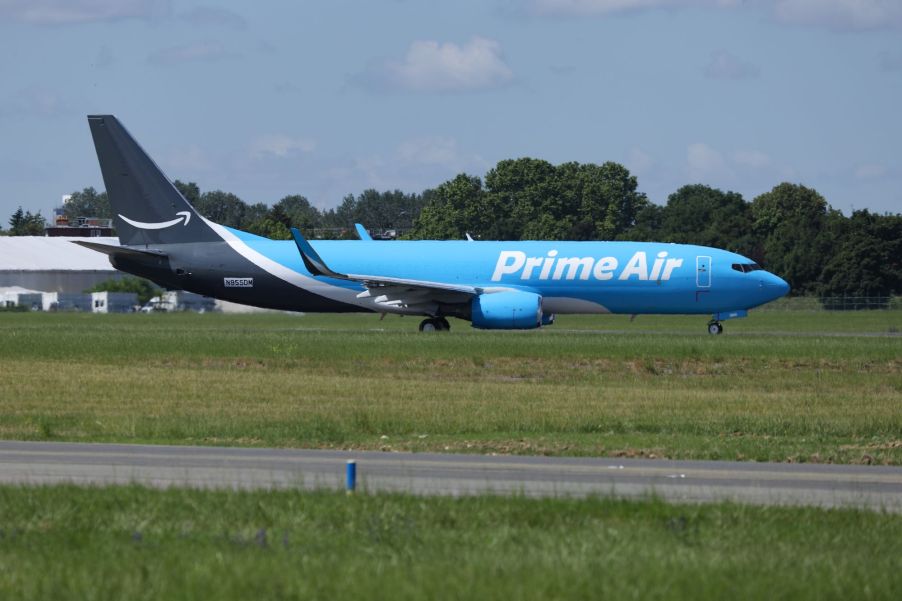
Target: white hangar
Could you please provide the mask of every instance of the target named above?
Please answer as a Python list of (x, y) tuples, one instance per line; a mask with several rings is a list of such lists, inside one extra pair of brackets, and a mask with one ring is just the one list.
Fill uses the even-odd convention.
[[(112, 278), (120, 278), (124, 275), (113, 268), (108, 259), (107, 255), (73, 244), (72, 240), (87, 240), (85, 238), (30, 236), (0, 236), (0, 287), (20, 287), (33, 290), (64, 293), (80, 293), (96, 284)], [(119, 245), (117, 237), (95, 237), (88, 240), (110, 245)]]

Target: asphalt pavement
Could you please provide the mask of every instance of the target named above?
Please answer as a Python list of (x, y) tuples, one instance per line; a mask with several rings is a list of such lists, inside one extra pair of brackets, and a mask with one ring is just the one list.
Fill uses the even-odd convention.
[(346, 461), (355, 459), (360, 492), (395, 491), (432, 495), (517, 494), (529, 496), (612, 496), (626, 498), (658, 497), (673, 502), (712, 502), (728, 500), (738, 503), (859, 507), (902, 513), (902, 467), (842, 465), (525, 456), (513, 456), (248, 448), (0, 441), (0, 483), (52, 484), (71, 483), (98, 485), (136, 483), (152, 486), (177, 486), (244, 489), (289, 488), (344, 488)]

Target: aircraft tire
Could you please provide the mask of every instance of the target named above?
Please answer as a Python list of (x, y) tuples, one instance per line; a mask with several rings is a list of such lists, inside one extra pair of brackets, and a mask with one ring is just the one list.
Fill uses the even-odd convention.
[(450, 324), (447, 319), (443, 317), (440, 317), (435, 319), (439, 327), (437, 328), (441, 331), (450, 331)]
[(723, 325), (718, 322), (712, 322), (708, 324), (708, 330), (709, 334), (714, 335), (720, 335), (723, 331)]
[(427, 318), (422, 321), (419, 325), (419, 332), (434, 332), (439, 330), (439, 326), (436, 321), (431, 318)]

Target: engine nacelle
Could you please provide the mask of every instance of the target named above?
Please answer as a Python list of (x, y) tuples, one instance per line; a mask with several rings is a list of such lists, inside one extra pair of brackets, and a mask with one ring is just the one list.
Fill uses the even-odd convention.
[(542, 323), (542, 296), (533, 293), (517, 291), (505, 291), (501, 292), (482, 294), (472, 300), (471, 317), (473, 327), (484, 329), (531, 329), (538, 328)]

